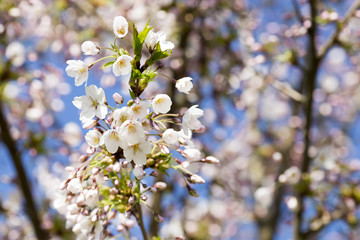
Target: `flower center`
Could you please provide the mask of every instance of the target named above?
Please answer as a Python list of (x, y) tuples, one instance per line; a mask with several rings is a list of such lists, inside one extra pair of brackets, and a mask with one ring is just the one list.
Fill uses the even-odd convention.
[(79, 69), (78, 72), (80, 74), (82, 74), (86, 72), (86, 68), (84, 67), (83, 67)]
[(133, 110), (134, 113), (139, 113), (141, 110), (141, 106), (138, 105), (134, 107)]
[(117, 133), (113, 131), (112, 133), (111, 131), (110, 138), (110, 139), (115, 140), (113, 141), (119, 142), (119, 138)]
[(122, 28), (118, 29), (118, 34), (122, 34), (121, 35), (125, 34), (125, 30), (124, 27), (120, 27)]
[(97, 108), (97, 107), (99, 104), (97, 101), (90, 97), (91, 103), (91, 107), (96, 108)]
[(136, 127), (132, 125), (129, 125), (128, 128), (128, 133), (131, 134), (135, 134), (136, 132)]
[(164, 102), (164, 99), (162, 98), (160, 98), (155, 101), (157, 102), (155, 103), (160, 104)]
[(119, 66), (123, 68), (125, 67), (125, 60), (121, 59), (119, 62)]

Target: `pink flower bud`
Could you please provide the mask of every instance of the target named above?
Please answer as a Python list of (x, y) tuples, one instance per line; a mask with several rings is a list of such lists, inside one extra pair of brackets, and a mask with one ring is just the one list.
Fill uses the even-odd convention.
[(88, 156), (86, 155), (81, 155), (79, 159), (80, 164), (81, 163), (85, 162), (88, 158)]
[(106, 118), (106, 124), (107, 122), (110, 126), (112, 124), (113, 118), (114, 117), (110, 116)]
[(96, 126), (97, 122), (97, 120), (92, 119), (88, 121), (83, 124), (83, 128), (86, 129), (91, 129)]
[(160, 174), (155, 170), (151, 172), (150, 175), (151, 176), (156, 177)]
[(113, 96), (114, 101), (118, 104), (122, 104), (124, 102), (124, 98), (118, 93), (114, 93)]
[(154, 218), (157, 222), (162, 223), (164, 220), (164, 218), (158, 214), (156, 212), (154, 215)]
[(140, 199), (144, 201), (145, 201), (149, 198), (145, 195), (141, 195), (143, 196), (140, 196)]
[(86, 151), (88, 153), (86, 154), (92, 155), (94, 152), (95, 154), (96, 148), (89, 146)]
[(164, 190), (167, 186), (168, 185), (164, 182), (156, 182), (154, 185), (154, 187), (158, 189), (159, 190)]
[(212, 156), (208, 156), (204, 159), (205, 161), (205, 162), (214, 164), (218, 164), (220, 161), (216, 158)]

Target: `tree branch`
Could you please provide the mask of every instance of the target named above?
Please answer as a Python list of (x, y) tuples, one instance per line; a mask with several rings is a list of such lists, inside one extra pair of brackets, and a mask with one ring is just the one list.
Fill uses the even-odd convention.
[(339, 35), (343, 29), (347, 24), (351, 18), (354, 14), (356, 10), (360, 7), (360, 0), (356, 0), (353, 4), (349, 10), (346, 14), (342, 22), (338, 23), (337, 24), (335, 32), (333, 33), (326, 44), (322, 47), (320, 49), (318, 53), (318, 58), (321, 59), (324, 57), (331, 48), (331, 47), (337, 43)]
[(4, 114), (4, 109), (0, 100), (0, 122), (1, 138), (10, 153), (11, 159), (15, 167), (20, 184), (19, 184), (26, 202), (26, 206), (25, 207), (26, 211), (34, 229), (36, 235), (39, 240), (43, 240), (48, 239), (47, 233), (41, 227), (41, 223), (38, 217), (37, 212), (33, 198), (31, 192), (29, 184), (21, 159), (21, 155), (16, 145), (16, 141), (11, 137), (8, 124)]

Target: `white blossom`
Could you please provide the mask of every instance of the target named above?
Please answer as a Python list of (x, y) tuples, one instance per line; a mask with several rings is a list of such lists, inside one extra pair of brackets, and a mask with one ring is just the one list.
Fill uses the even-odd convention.
[(81, 44), (81, 49), (85, 56), (86, 55), (96, 55), (98, 54), (100, 50), (99, 49), (95, 44), (94, 42), (90, 41), (84, 41), (82, 45)]
[(101, 119), (104, 119), (108, 111), (106, 106), (105, 103), (106, 100), (104, 91), (102, 88), (98, 88), (94, 85), (89, 85), (91, 86), (86, 87), (85, 92), (86, 90), (86, 96), (75, 97), (73, 103), (80, 111), (81, 109), (80, 119), (83, 123), (88, 121), (90, 120), (95, 116), (96, 116)]
[(131, 119), (130, 108), (128, 107), (123, 107), (119, 109), (116, 109), (113, 114), (113, 119), (115, 126), (119, 127), (126, 121)]
[(133, 168), (133, 173), (136, 178), (140, 179), (144, 177), (145, 173), (142, 167), (143, 166), (136, 165), (134, 169)]
[(80, 60), (69, 60), (66, 62), (68, 65), (65, 70), (68, 76), (73, 77), (75, 77), (75, 86), (79, 86), (83, 84), (85, 82), (87, 82), (88, 76), (88, 65), (84, 62)]
[(136, 144), (145, 139), (145, 133), (140, 122), (133, 120), (126, 120), (122, 125), (119, 130), (119, 135), (121, 139), (124, 139), (124, 143), (125, 142), (130, 145), (132, 145)]
[(146, 154), (149, 154), (151, 151), (152, 150), (151, 145), (148, 141), (144, 140), (145, 141), (142, 141), (133, 145), (128, 145), (124, 147), (124, 155), (127, 161), (133, 161), (138, 165), (145, 165), (146, 163)]
[(155, 113), (157, 114), (162, 113), (164, 114), (168, 112), (171, 108), (172, 103), (171, 99), (168, 95), (164, 94), (157, 94), (152, 101), (152, 107)]
[(113, 31), (116, 37), (121, 38), (125, 37), (127, 35), (128, 31), (128, 23), (126, 19), (122, 16), (116, 16), (113, 21)]
[(155, 31), (150, 30), (147, 35), (145, 39), (145, 43), (148, 48), (153, 49), (156, 45), (158, 42), (158, 37), (157, 33), (153, 32)]
[(25, 61), (25, 50), (24, 45), (19, 42), (15, 41), (11, 43), (6, 47), (5, 54), (6, 58), (10, 59), (11, 60), (13, 65), (17, 67), (21, 66)]
[(147, 48), (154, 48), (159, 41), (160, 49), (161, 51), (165, 51), (170, 49), (170, 50), (174, 48), (174, 44), (171, 42), (166, 40), (166, 36), (167, 37), (165, 32), (160, 31), (156, 33), (151, 30), (150, 30), (145, 40), (145, 44), (149, 47)]
[(166, 143), (170, 145), (174, 144), (178, 142), (179, 134), (180, 133), (171, 128), (167, 129), (162, 135), (162, 138)]
[(119, 134), (116, 130), (112, 129), (107, 131), (103, 134), (103, 135), (101, 139), (101, 145), (104, 144), (108, 152), (112, 153), (116, 153), (118, 149), (122, 144)]
[(72, 178), (68, 184), (67, 189), (67, 190), (72, 193), (76, 194), (80, 192), (82, 190), (81, 181), (77, 178), (73, 178), (73, 180)]
[(175, 86), (178, 90), (180, 92), (187, 94), (189, 94), (189, 91), (193, 88), (192, 79), (191, 77), (185, 77), (183, 78), (182, 78), (176, 81), (176, 85)]
[(198, 130), (201, 126), (201, 122), (197, 119), (204, 115), (204, 111), (196, 107), (199, 105), (195, 105), (191, 107), (184, 113), (184, 115), (182, 120), (183, 122), (183, 128), (185, 133), (185, 135), (188, 130), (188, 129), (193, 130)]
[(88, 144), (93, 147), (94, 147), (94, 148), (99, 146), (100, 144), (100, 140), (102, 136), (102, 135), (99, 131), (95, 130), (91, 130), (85, 135), (85, 139)]
[(99, 201), (99, 194), (98, 190), (94, 189), (89, 189), (91, 190), (85, 189), (84, 192), (85, 197), (85, 201), (86, 205), (87, 205), (92, 208), (96, 206), (98, 201)]
[(296, 184), (300, 181), (301, 177), (301, 172), (299, 168), (295, 166), (288, 168), (283, 174), (282, 173), (279, 177), (279, 181), (282, 183), (287, 183), (291, 185), (295, 185)]
[(139, 102), (141, 103), (134, 103), (131, 107), (131, 111), (132, 115), (140, 121), (144, 120), (146, 116), (148, 113), (149, 103), (144, 101)]
[(118, 57), (116, 61), (114, 62), (113, 67), (112, 69), (115, 76), (126, 75), (130, 73), (132, 68), (131, 63), (131, 62), (133, 58), (131, 56), (127, 55), (123, 55), (119, 57)]

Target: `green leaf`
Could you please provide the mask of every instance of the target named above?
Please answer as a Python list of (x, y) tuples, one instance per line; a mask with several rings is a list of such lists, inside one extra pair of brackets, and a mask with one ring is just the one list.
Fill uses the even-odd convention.
[(129, 92), (132, 99), (136, 99), (134, 98), (136, 97), (133, 91), (129, 89)]
[(113, 65), (115, 61), (110, 61), (106, 63), (100, 68), (103, 69), (109, 67)]
[(156, 61), (167, 57), (171, 55), (172, 53), (172, 51), (161, 51), (159, 48), (159, 51), (154, 52), (151, 56), (146, 62), (145, 65), (150, 66)]
[(143, 44), (149, 31), (153, 28), (149, 26), (149, 21), (148, 21), (143, 30), (139, 33), (135, 26), (135, 24), (133, 24), (133, 36), (134, 54), (134, 63), (136, 66), (136, 63), (140, 61), (142, 55), (141, 53)]

